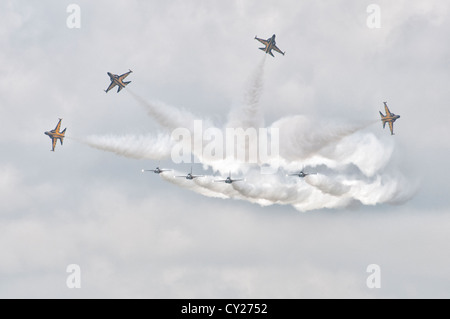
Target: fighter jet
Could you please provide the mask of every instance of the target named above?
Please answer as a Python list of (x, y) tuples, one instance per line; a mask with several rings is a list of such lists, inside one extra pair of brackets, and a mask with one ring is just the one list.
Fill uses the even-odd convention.
[(131, 81), (126, 82), (122, 81), (133, 71), (129, 70), (129, 72), (123, 74), (119, 76), (120, 75), (113, 74), (109, 72), (107, 72), (108, 76), (110, 77), (111, 83), (107, 89), (105, 91), (106, 93), (117, 85), (118, 87), (117, 93), (121, 91), (120, 90), (130, 83)]
[(232, 179), (231, 176), (231, 170), (227, 178), (223, 180), (214, 180), (214, 182), (223, 182), (229, 184), (233, 183), (234, 182), (240, 181), (244, 181), (244, 179)]
[(390, 111), (387, 105), (387, 102), (382, 102), (384, 103), (386, 115), (383, 115), (380, 111), (381, 120), (383, 124), (383, 130), (385, 127), (386, 123), (389, 123), (389, 127), (391, 132), (391, 135), (394, 135), (393, 131), (393, 127), (394, 123), (400, 116), (390, 112)]
[(283, 55), (286, 53), (284, 52), (282, 52), (276, 45), (275, 38), (275, 34), (272, 34), (274, 35), (270, 38), (266, 40), (259, 38), (256, 36), (254, 38), (266, 46), (263, 48), (259, 48), (259, 49), (264, 51), (266, 54), (268, 53), (272, 56), (274, 57), (272, 50), (274, 50), (279, 53)]
[(159, 174), (166, 171), (171, 171), (171, 169), (160, 169), (159, 166), (154, 169), (147, 170), (143, 169), (142, 168), (142, 172), (149, 171), (151, 171), (156, 174)]
[(174, 176), (177, 177), (183, 177), (187, 179), (188, 180), (192, 180), (198, 177), (205, 177), (202, 175), (193, 175), (192, 172), (192, 166), (189, 174), (182, 176)]
[(60, 128), (62, 119), (60, 118), (58, 123), (54, 130), (44, 132), (44, 134), (49, 136), (52, 140), (52, 150), (50, 151), (54, 151), (55, 149), (56, 143), (59, 138), (61, 145), (63, 145), (63, 139), (65, 134), (66, 128), (62, 131), (60, 133)]
[(306, 173), (302, 170), (304, 170), (304, 166), (303, 168), (300, 172), (292, 174), (288, 174), (288, 176), (298, 176), (299, 178), (303, 178), (309, 175), (314, 175), (318, 173)]

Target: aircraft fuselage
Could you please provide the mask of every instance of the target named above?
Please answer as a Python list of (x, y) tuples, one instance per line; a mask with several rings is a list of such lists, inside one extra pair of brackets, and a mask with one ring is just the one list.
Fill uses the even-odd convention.
[(263, 51), (267, 53), (268, 53), (274, 48), (276, 44), (275, 39), (275, 34), (269, 39), (268, 39), (269, 41), (267, 46), (265, 50)]
[(110, 78), (111, 81), (115, 83), (115, 84), (124, 88), (125, 86), (123, 82), (121, 80), (120, 82), (119, 76), (115, 74), (111, 74), (109, 71), (108, 74)]

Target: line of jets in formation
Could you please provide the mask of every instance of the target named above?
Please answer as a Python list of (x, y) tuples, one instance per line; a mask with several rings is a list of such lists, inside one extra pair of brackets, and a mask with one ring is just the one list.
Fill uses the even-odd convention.
[[(118, 86), (117, 93), (121, 91), (127, 85), (132, 81), (124, 81), (127, 76), (133, 72), (130, 70), (122, 75), (118, 75), (107, 72), (111, 82), (107, 89), (103, 91), (107, 92), (106, 93), (112, 89), (116, 86)], [(273, 50), (283, 55), (286, 54), (277, 47), (274, 33), (274, 35), (266, 40), (259, 38), (255, 35), (255, 39), (260, 42), (265, 46), (259, 49), (274, 57), (272, 50)], [(62, 119), (60, 118), (54, 130), (44, 132), (44, 134), (49, 136), (52, 141), (52, 151), (54, 151), (56, 144), (59, 139), (61, 145), (63, 145), (63, 140), (65, 136), (66, 128), (61, 132), (60, 129)], [(394, 123), (400, 116), (390, 112), (386, 102), (384, 102), (385, 110), (386, 114), (384, 115), (380, 112), (381, 119), (383, 126), (383, 130), (387, 122), (390, 129), (391, 135), (394, 135), (393, 131), (393, 127)]]
[[(221, 182), (225, 183), (230, 184), (234, 182), (244, 181), (246, 180), (242, 178), (238, 179), (235, 179), (231, 177), (231, 171), (230, 171), (228, 176), (224, 179), (214, 180), (214, 182)], [(202, 177), (206, 177), (203, 175), (194, 175), (192, 172), (192, 166), (190, 172), (185, 175), (181, 175), (175, 176), (173, 177), (180, 178), (184, 178), (188, 180), (192, 180), (196, 178)], [(303, 178), (309, 175), (315, 175), (318, 173), (305, 173), (304, 168), (299, 172), (291, 174), (287, 174), (286, 176), (298, 176), (299, 178)], [(156, 174), (160, 174), (167, 171), (173, 171), (170, 169), (162, 169), (158, 166), (154, 169), (142, 169), (142, 172), (148, 171), (152, 172)]]

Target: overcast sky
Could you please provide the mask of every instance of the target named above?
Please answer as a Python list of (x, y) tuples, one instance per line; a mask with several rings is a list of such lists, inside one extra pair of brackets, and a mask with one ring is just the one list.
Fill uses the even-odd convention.
[[(0, 9), (0, 145), (0, 298), (450, 298), (450, 203), (448, 192), (450, 149), (449, 107), (450, 59), (450, 3), (444, 0), (412, 1), (137, 1), (1, 1)], [(170, 120), (196, 118), (220, 127), (239, 119), (255, 84), (257, 89), (258, 114), (264, 118), (264, 125), (282, 127), (282, 154), (287, 161), (279, 174), (305, 163), (320, 174), (304, 180), (278, 177), (259, 178), (252, 170), (236, 170), (236, 174), (249, 174), (246, 186), (221, 185), (213, 190), (150, 173), (141, 173), (158, 165), (155, 147), (164, 143), (170, 131), (155, 114), (154, 101)], [(91, 137), (109, 139), (121, 150), (145, 151), (147, 156), (125, 156), (84, 143)], [(110, 83), (107, 72), (120, 74), (133, 70), (127, 79), (133, 82), (119, 93), (104, 91)], [(269, 38), (273, 33), (284, 55), (265, 56), (254, 37)], [(63, 147), (59, 143), (51, 153), (51, 140), (43, 133), (54, 128), (59, 118), (63, 118), (62, 129), (68, 127)], [(385, 100), (393, 112), (402, 116), (394, 124), (395, 136), (378, 121)], [(81, 266), (81, 288), (68, 288), (66, 267), (72, 263)], [(366, 284), (369, 264), (380, 265), (382, 287), (370, 289)], [(76, 2), (81, 10), (80, 28), (69, 28), (67, 6)], [(380, 7), (380, 28), (369, 28), (367, 7), (374, 2)], [(160, 165), (186, 174), (192, 164), (176, 164), (168, 156), (161, 156)], [(194, 173), (224, 175), (227, 171), (210, 165), (193, 164)], [(344, 136), (319, 144), (343, 126), (350, 131)]]

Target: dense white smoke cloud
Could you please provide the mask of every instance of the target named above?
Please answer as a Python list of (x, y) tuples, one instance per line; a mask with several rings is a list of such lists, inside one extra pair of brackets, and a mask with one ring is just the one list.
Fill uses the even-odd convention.
[[(170, 132), (153, 136), (92, 136), (81, 141), (92, 147), (131, 158), (160, 160), (172, 157), (174, 146), (188, 146), (193, 156), (188, 158), (200, 160), (204, 169), (211, 169), (216, 176), (205, 176), (190, 180), (178, 176), (184, 175), (188, 172), (165, 172), (160, 174), (162, 179), (176, 185), (209, 197), (241, 199), (264, 206), (276, 204), (289, 205), (300, 211), (307, 211), (325, 208), (340, 208), (361, 205), (374, 205), (382, 203), (399, 204), (411, 198), (417, 189), (417, 184), (413, 181), (407, 180), (392, 160), (395, 144), (393, 139), (380, 140), (368, 128), (379, 120), (372, 120), (350, 123), (337, 119), (310, 118), (304, 115), (297, 115), (281, 118), (267, 127), (279, 130), (278, 150), (280, 155), (276, 157), (276, 169), (270, 174), (262, 174), (262, 162), (246, 163), (226, 154), (221, 158), (205, 156), (203, 147), (211, 142), (204, 134), (188, 140), (176, 141), (169, 135), (176, 129), (183, 128), (189, 133), (196, 133), (195, 116), (188, 112), (162, 103), (150, 103), (128, 89), (131, 95), (145, 108), (150, 116)], [(263, 128), (264, 122), (259, 103), (263, 89), (265, 56), (253, 72), (245, 98), (245, 102), (240, 109), (232, 110), (224, 127), (218, 130), (224, 138), (226, 128)], [(246, 180), (230, 184), (213, 182), (216, 178), (225, 178), (231, 172), (233, 178), (244, 178)], [(304, 178), (287, 175), (302, 170), (318, 173)], [(202, 130), (207, 130), (210, 126), (207, 121), (202, 121)], [(249, 153), (249, 144), (244, 144), (244, 150)], [(197, 149), (198, 141), (202, 147)]]

